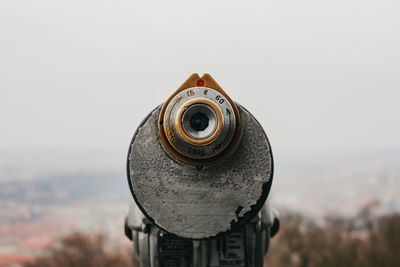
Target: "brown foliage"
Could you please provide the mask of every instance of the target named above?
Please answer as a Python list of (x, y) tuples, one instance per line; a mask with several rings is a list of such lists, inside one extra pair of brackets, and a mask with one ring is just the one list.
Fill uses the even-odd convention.
[(400, 266), (400, 215), (385, 216), (377, 219), (372, 219), (368, 216), (364, 216), (355, 220), (347, 220), (335, 218), (328, 218), (323, 226), (317, 224), (298, 215), (290, 214), (281, 219), (283, 225), (280, 233), (271, 241), (271, 249), (265, 260), (265, 265), (273, 267), (281, 266), (292, 267), (319, 267), (332, 266), (337, 267), (358, 266), (362, 267), (391, 266)]
[(80, 233), (76, 233), (62, 239), (60, 242), (49, 249), (48, 255), (38, 258), (35, 262), (26, 264), (25, 267), (57, 267), (61, 266), (66, 267), (116, 267), (137, 267), (139, 262), (133, 257), (131, 248), (116, 248), (112, 250), (106, 249), (107, 241), (103, 235), (99, 234), (90, 236)]

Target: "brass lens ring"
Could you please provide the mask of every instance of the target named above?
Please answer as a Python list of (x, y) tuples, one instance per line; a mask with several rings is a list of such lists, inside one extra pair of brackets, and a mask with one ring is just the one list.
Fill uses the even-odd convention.
[[(180, 109), (176, 118), (175, 126), (177, 130), (179, 135), (184, 139), (184, 141), (195, 146), (204, 146), (209, 144), (215, 140), (221, 133), (222, 129), (224, 123), (222, 113), (219, 107), (215, 105), (212, 101), (204, 98), (196, 98), (189, 101)], [(193, 127), (189, 126), (191, 117), (188, 113), (192, 110), (196, 109), (196, 107), (200, 107), (200, 111), (196, 110), (194, 114), (205, 113), (211, 113), (215, 114), (213, 120), (212, 116), (207, 116), (207, 120), (215, 122), (214, 125), (208, 126), (205, 130), (201, 131), (195, 131)], [(204, 137), (199, 136), (195, 136), (194, 137), (195, 133), (200, 133), (207, 130), (211, 133), (207, 134), (206, 132)]]
[[(186, 157), (194, 159), (207, 159), (215, 156), (224, 150), (231, 140), (236, 129), (236, 118), (234, 110), (230, 102), (219, 92), (213, 89), (205, 87), (191, 87), (176, 94), (167, 104), (163, 118), (163, 128), (166, 138), (171, 146), (179, 153)], [(199, 118), (193, 118), (194, 115), (199, 115)]]

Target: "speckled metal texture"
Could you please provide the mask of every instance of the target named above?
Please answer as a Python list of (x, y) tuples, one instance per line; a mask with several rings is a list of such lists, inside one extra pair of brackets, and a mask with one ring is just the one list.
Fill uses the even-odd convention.
[(185, 238), (198, 239), (210, 238), (222, 235), (236, 229), (253, 218), (261, 208), (267, 198), (272, 183), (273, 165), (271, 149), (265, 132), (253, 116), (242, 107), (238, 105), (242, 119), (241, 138), (235, 149), (219, 161), (207, 166), (198, 167), (185, 164), (173, 158), (164, 148), (158, 135), (158, 118), (160, 107), (156, 108), (139, 127), (132, 140), (128, 154), (127, 168), (129, 185), (133, 196), (138, 206), (149, 220), (166, 231)]

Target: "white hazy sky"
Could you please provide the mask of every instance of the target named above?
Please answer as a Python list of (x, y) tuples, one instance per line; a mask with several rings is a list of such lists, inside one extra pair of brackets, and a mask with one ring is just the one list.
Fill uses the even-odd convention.
[(369, 148), (400, 146), (400, 134), (400, 2), (393, 0), (347, 0), (325, 1), (318, 0), (222, 1), (88, 1), (0, 0), (0, 147), (61, 147), (76, 148), (110, 147), (127, 148), (134, 130), (149, 111), (162, 102), (193, 72), (210, 73), (232, 98), (250, 110), (264, 127), (274, 148), (294, 149)]

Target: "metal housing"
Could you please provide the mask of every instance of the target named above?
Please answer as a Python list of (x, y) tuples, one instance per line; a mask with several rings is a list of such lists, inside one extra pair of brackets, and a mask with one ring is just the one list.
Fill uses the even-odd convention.
[(161, 106), (157, 108), (145, 119), (136, 132), (130, 144), (127, 164), (128, 180), (132, 194), (138, 206), (149, 221), (165, 231), (181, 237), (193, 239), (201, 239), (220, 236), (236, 230), (257, 215), (268, 196), (272, 181), (273, 169), (273, 162), (271, 150), (266, 134), (255, 118), (237, 103), (242, 123), (239, 137), (234, 147), (218, 161), (209, 165), (197, 166), (186, 164), (179, 160), (166, 149), (160, 139), (158, 128), (158, 122)]

